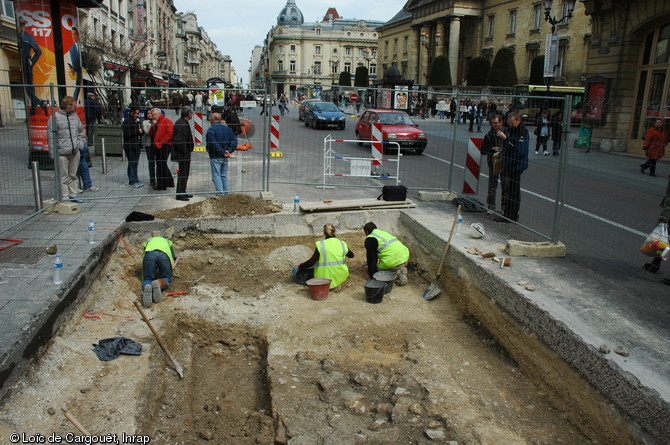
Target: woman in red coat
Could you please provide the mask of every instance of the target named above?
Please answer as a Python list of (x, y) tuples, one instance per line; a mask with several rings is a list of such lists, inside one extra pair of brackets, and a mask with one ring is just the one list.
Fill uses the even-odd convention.
[(648, 167), (650, 176), (656, 176), (655, 173), (656, 164), (657, 160), (663, 158), (668, 140), (663, 127), (663, 122), (661, 119), (657, 119), (652, 127), (648, 129), (645, 138), (644, 146), (646, 154), (647, 160), (645, 163), (640, 165), (641, 171), (643, 175)]

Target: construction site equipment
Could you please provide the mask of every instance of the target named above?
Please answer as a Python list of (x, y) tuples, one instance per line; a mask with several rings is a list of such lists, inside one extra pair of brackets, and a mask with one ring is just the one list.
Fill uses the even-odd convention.
[(442, 292), (438, 285), (440, 277), (440, 273), (448, 252), (455, 229), (461, 210), (461, 206), (459, 205), (455, 214), (451, 229), (445, 249), (445, 250), (439, 263), (436, 276), (434, 282), (430, 284), (428, 288), (424, 292), (422, 297), (426, 300), (430, 300), (438, 296)]

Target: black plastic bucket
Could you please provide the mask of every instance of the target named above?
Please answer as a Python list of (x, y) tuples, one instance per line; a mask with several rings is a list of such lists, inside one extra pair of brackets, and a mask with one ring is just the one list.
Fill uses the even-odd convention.
[(373, 279), (375, 280), (384, 282), (386, 286), (384, 294), (390, 293), (393, 287), (394, 282), (397, 276), (396, 272), (390, 271), (378, 271), (373, 275)]
[(373, 280), (369, 280), (364, 283), (366, 299), (368, 303), (376, 304), (382, 302), (386, 287), (386, 283), (381, 281)]

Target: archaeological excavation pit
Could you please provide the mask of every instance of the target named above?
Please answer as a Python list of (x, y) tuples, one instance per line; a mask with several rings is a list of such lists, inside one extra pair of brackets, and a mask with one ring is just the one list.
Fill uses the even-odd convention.
[[(217, 222), (225, 231), (201, 221), (196, 224), (135, 224), (123, 234), (126, 244), (116, 241), (105, 266), (28, 376), (15, 389), (0, 411), (0, 435), (18, 429), (43, 434), (75, 431), (58, 409), (64, 405), (92, 434), (146, 434), (156, 443), (175, 444), (209, 443), (244, 444), (448, 443), (469, 444), (637, 443), (626, 430), (608, 416), (601, 397), (572, 406), (559, 390), (567, 386), (592, 395), (575, 373), (565, 372), (561, 383), (543, 381), (536, 364), (523, 363), (525, 354), (507, 350), (504, 339), (495, 338), (463, 299), (487, 301), (473, 286), (450, 272), (442, 283), (443, 295), (429, 302), (421, 297), (435, 272), (436, 261), (397, 221), (388, 217), (392, 228), (412, 248), (408, 286), (394, 287), (381, 304), (367, 304), (363, 284), (366, 280), (364, 236), (361, 230), (340, 230), (340, 236), (356, 255), (348, 263), (351, 275), (343, 289), (320, 301), (312, 300), (306, 287), (293, 282), (289, 267), (308, 259), (324, 221), (314, 221), (309, 235), (304, 227), (289, 237), (290, 225), (282, 224), (281, 237), (273, 233), (233, 233), (234, 220)], [(180, 260), (169, 292), (187, 293), (168, 297), (144, 310), (185, 373), (181, 380), (131, 302), (139, 297), (142, 242), (156, 233), (172, 238)], [(144, 346), (143, 354), (101, 363), (91, 351), (91, 343), (113, 336), (130, 337)], [(532, 335), (518, 335), (514, 343), (537, 357), (545, 353), (549, 368), (563, 370), (560, 360), (536, 344)], [(500, 310), (491, 303), (486, 311)]]

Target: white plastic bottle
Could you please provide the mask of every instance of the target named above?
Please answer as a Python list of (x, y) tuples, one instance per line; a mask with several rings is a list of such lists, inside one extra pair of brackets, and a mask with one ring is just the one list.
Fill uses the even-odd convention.
[(294, 212), (296, 213), (300, 213), (300, 202), (299, 195), (296, 193), (294, 196)]
[(460, 235), (463, 223), (463, 221), (462, 212), (461, 214), (459, 211), (457, 221), (456, 228), (455, 230), (457, 235)]
[(96, 228), (95, 223), (93, 219), (90, 219), (87, 231), (88, 241), (89, 244), (94, 244), (95, 242), (95, 232)]
[(62, 269), (63, 265), (60, 256), (60, 254), (56, 253), (55, 258), (53, 262), (53, 272), (54, 270), (53, 279), (53, 283), (56, 284), (60, 284), (63, 282), (62, 279)]

